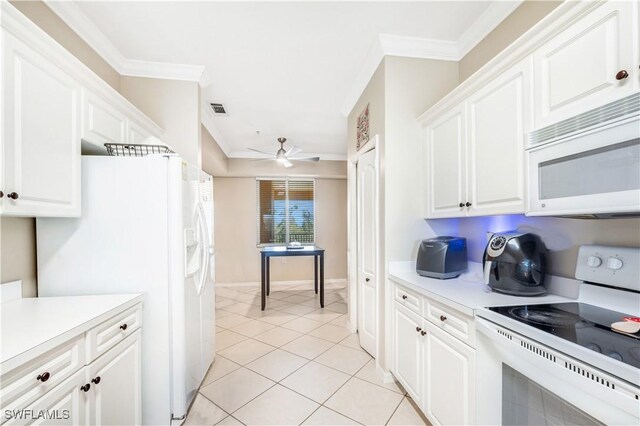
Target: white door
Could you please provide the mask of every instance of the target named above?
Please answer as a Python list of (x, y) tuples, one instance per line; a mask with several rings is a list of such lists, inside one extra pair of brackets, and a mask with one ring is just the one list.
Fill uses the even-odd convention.
[(429, 322), (424, 320), (423, 326), (426, 332), (424, 344), (424, 390), (423, 409), (429, 418), (434, 424), (452, 425), (462, 425), (475, 424), (475, 350), (456, 339)]
[(466, 216), (467, 211), (466, 202), (466, 171), (464, 155), (466, 137), (464, 124), (465, 116), (464, 105), (460, 104), (449, 111), (428, 126), (426, 130), (427, 134), (426, 164), (427, 170), (427, 217), (432, 218)]
[[(604, 3), (592, 12), (549, 41), (534, 53), (535, 81), (535, 129), (540, 128), (587, 111), (638, 91), (637, 67), (638, 37), (637, 31), (638, 19), (637, 3), (630, 1), (612, 2)], [(623, 78), (619, 73), (624, 70), (629, 75)]]
[(468, 108), (468, 148), (467, 152), (468, 164), (468, 215), (512, 214), (525, 212), (525, 190), (524, 151), (526, 136), (529, 129), (530, 106), (531, 99), (530, 92), (531, 60), (528, 58), (510, 69), (469, 97), (467, 104)]
[(137, 331), (108, 351), (87, 367), (86, 382), (90, 387), (86, 393), (90, 399), (88, 417), (90, 425), (141, 425), (142, 406), (141, 401), (141, 329)]
[[(47, 425), (53, 424), (58, 425), (83, 425), (88, 424), (86, 416), (86, 410), (89, 398), (87, 394), (80, 389), (85, 383), (85, 369), (83, 368), (52, 389), (43, 396), (28, 407), (27, 410), (31, 410), (35, 413), (42, 412), (49, 413), (49, 415), (55, 415), (58, 420), (53, 421), (44, 417), (36, 420), (25, 421), (11, 420), (3, 424), (8, 425), (20, 424)], [(4, 421), (5, 413), (2, 413)]]
[(416, 314), (404, 307), (394, 302), (394, 314), (393, 323), (394, 331), (393, 356), (394, 374), (414, 400), (420, 406), (423, 396), (423, 383), (424, 373), (423, 352), (423, 345), (424, 337), (421, 333), (423, 320)]
[(34, 50), (7, 32), (3, 32), (3, 70), (2, 93), (4, 105), (2, 119), (4, 126), (0, 151), (0, 181), (4, 195), (0, 200), (0, 213), (21, 216), (80, 216), (80, 85), (68, 74)]
[(358, 333), (361, 347), (375, 358), (377, 341), (377, 291), (378, 287), (377, 266), (377, 190), (376, 150), (374, 149), (360, 156), (356, 167), (357, 175), (357, 296)]

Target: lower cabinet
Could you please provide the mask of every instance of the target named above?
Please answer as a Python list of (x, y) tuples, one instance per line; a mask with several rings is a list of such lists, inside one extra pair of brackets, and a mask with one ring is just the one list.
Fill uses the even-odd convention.
[(402, 384), (433, 425), (452, 425), (475, 424), (475, 349), (445, 331), (436, 325), (396, 301), (393, 310), (393, 359), (392, 371), (397, 380)]

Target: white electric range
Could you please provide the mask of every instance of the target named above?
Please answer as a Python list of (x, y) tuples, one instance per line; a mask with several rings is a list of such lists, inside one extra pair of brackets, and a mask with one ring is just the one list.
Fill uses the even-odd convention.
[(640, 424), (640, 334), (622, 334), (611, 329), (611, 324), (627, 317), (640, 317), (640, 249), (597, 246), (581, 246), (577, 262), (576, 279), (583, 280), (577, 300), (563, 303), (535, 304), (535, 297), (527, 304), (476, 309), (476, 325), (478, 333), (477, 361), (478, 379), (476, 420), (480, 424), (535, 425), (544, 424)]

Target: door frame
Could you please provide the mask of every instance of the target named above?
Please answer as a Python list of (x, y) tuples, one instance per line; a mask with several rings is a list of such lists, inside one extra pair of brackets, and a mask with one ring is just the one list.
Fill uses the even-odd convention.
[(378, 308), (378, 314), (376, 320), (376, 353), (372, 354), (378, 364), (378, 354), (384, 352), (384, 348), (380, 348), (380, 335), (385, 329), (385, 325), (381, 320), (381, 307), (384, 303), (384, 286), (386, 279), (384, 275), (383, 252), (380, 247), (381, 235), (380, 231), (381, 213), (380, 191), (382, 184), (380, 169), (380, 140), (379, 135), (375, 135), (348, 159), (348, 188), (347, 192), (348, 200), (347, 206), (348, 214), (348, 291), (349, 327), (352, 334), (357, 331), (358, 282), (357, 253), (358, 242), (357, 225), (357, 171), (356, 166), (361, 156), (375, 149), (376, 187), (374, 198), (376, 211), (374, 240), (377, 248), (376, 253), (376, 284), (377, 288), (376, 301)]

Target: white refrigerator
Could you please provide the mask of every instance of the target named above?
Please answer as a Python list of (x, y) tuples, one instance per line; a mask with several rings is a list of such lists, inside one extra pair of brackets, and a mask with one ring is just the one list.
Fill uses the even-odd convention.
[(215, 308), (213, 232), (213, 182), (211, 177), (175, 155), (155, 155), (144, 157), (83, 156), (82, 161), (82, 213), (80, 218), (37, 218), (38, 296), (125, 293), (144, 293), (142, 339), (142, 420), (147, 425), (164, 425), (181, 423), (196, 392), (214, 358)]

